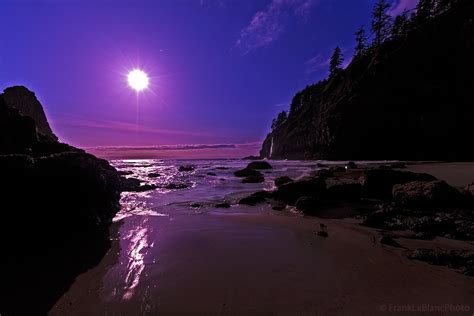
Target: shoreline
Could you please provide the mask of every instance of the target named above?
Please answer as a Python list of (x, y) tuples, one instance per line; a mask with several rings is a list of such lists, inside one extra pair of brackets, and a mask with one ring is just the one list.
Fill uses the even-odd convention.
[[(327, 218), (299, 215), (290, 211), (274, 212), (267, 203), (254, 206), (235, 205), (226, 214), (212, 209), (205, 213), (194, 212), (167, 216), (135, 216), (113, 224), (117, 232), (112, 235), (112, 247), (99, 265), (81, 275), (50, 311), (51, 315), (74, 315), (133, 314), (152, 315), (158, 313), (164, 315), (176, 314), (271, 315), (311, 315), (315, 314), (336, 315), (349, 311), (351, 315), (365, 315), (394, 313), (407, 306), (425, 308), (441, 308), (448, 305), (452, 308), (469, 308), (470, 312), (457, 314), (470, 315), (474, 309), (474, 279), (446, 266), (438, 266), (407, 258), (407, 254), (417, 248), (432, 248), (474, 250), (474, 242), (437, 237), (431, 240), (412, 239), (405, 232), (389, 231), (390, 236), (402, 246), (398, 248), (380, 243), (380, 238), (388, 231), (360, 225), (361, 220), (353, 217), (337, 218), (329, 211)], [(146, 245), (141, 249), (143, 266), (132, 295), (127, 297), (126, 268), (130, 265), (129, 256), (137, 245)], [(141, 227), (139, 240), (128, 240), (118, 231), (117, 224), (124, 233), (133, 231), (126, 228)], [(435, 173), (447, 174), (454, 165), (431, 165)], [(325, 238), (317, 235), (322, 223), (329, 236)], [(462, 185), (464, 180), (456, 177), (455, 182)], [(438, 314), (447, 315), (453, 314), (448, 310)]]

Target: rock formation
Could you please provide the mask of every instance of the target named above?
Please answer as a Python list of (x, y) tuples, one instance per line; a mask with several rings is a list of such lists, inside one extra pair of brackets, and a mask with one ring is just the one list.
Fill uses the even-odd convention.
[(377, 160), (382, 159), (415, 160), (474, 160), (474, 153), (469, 145), (474, 137), (472, 122), (474, 118), (474, 90), (471, 85), (474, 80), (474, 41), (474, 2), (467, 0), (453, 0), (450, 9), (420, 22), (412, 21), (406, 34), (388, 40), (379, 47), (369, 49), (367, 53), (354, 59), (346, 69), (328, 79), (307, 87), (295, 95), (287, 118), (285, 114), (278, 120), (262, 145), (260, 156), (275, 159)]
[(119, 207), (121, 180), (116, 170), (106, 161), (95, 157), (81, 150), (59, 142), (49, 126), (41, 105), (33, 93), (24, 87), (13, 87), (0, 94), (0, 187), (2, 207), (0, 225), (0, 242), (3, 254), (0, 266), (1, 271), (0, 294), (2, 300), (1, 315), (45, 314), (60, 296), (70, 286), (77, 275), (98, 263), (109, 248), (109, 227)]

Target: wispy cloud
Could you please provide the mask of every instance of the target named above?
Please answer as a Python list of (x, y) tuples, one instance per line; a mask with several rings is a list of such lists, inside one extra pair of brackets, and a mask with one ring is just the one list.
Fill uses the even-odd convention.
[[(306, 74), (311, 74), (318, 71), (322, 69), (328, 70), (329, 69), (330, 59), (330, 55), (329, 53), (325, 54), (319, 53), (313, 57), (305, 62), (306, 70)], [(344, 58), (344, 60), (341, 66), (344, 70), (351, 62), (352, 60), (352, 56), (348, 58)], [(342, 48), (342, 51), (343, 55), (347, 55), (348, 49), (346, 48)]]
[(65, 116), (67, 117), (62, 117), (56, 120), (54, 125), (64, 125), (85, 128), (107, 130), (111, 130), (117, 132), (135, 132), (152, 134), (163, 135), (177, 135), (200, 136), (213, 136), (210, 133), (169, 129), (164, 129), (142, 126), (131, 123), (125, 122), (116, 121), (96, 120), (72, 116)]
[(328, 67), (330, 62), (330, 58), (319, 53), (320, 54), (318, 54), (307, 61), (305, 62), (306, 70), (306, 74), (310, 74), (319, 70), (323, 68), (327, 68)]
[(241, 50), (244, 55), (257, 48), (266, 46), (278, 39), (283, 32), (285, 27), (284, 22), (286, 16), (296, 16), (303, 17), (308, 15), (315, 0), (272, 0), (270, 4), (264, 9), (255, 13), (250, 22), (243, 30), (242, 28), (240, 35), (235, 44), (235, 47)]
[(394, 5), (390, 11), (390, 15), (395, 16), (403, 12), (405, 9), (410, 10), (414, 8), (415, 8), (419, 1), (420, 0), (398, 0)]

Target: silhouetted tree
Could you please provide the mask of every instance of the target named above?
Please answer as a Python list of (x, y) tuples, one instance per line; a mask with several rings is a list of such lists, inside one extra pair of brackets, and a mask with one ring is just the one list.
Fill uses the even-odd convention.
[(420, 0), (416, 8), (416, 20), (421, 21), (425, 20), (431, 16), (435, 6), (434, 0)]
[(395, 18), (392, 27), (392, 37), (398, 37), (406, 35), (407, 31), (408, 31), (409, 21), (409, 14), (408, 10), (405, 10)]
[(385, 0), (378, 0), (375, 5), (372, 12), (372, 17), (371, 28), (375, 36), (374, 44), (378, 48), (384, 40), (389, 36), (390, 32), (391, 17), (388, 13), (389, 7), (390, 9), (390, 4)]
[(341, 49), (338, 47), (336, 47), (330, 60), (330, 77), (332, 77), (338, 73), (341, 69), (340, 66), (342, 65), (343, 61), (343, 55)]
[(443, 12), (449, 9), (450, 8), (453, 1), (454, 0), (436, 0), (434, 6), (434, 13), (438, 14)]
[(355, 34), (356, 39), (356, 43), (354, 56), (357, 57), (363, 54), (365, 51), (367, 47), (367, 38), (364, 26), (361, 26), (357, 31)]

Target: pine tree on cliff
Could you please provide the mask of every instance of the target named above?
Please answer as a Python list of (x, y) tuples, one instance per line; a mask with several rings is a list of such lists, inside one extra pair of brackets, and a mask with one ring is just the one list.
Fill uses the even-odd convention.
[(341, 49), (338, 47), (336, 47), (330, 60), (330, 77), (332, 77), (338, 73), (340, 72), (342, 63), (343, 63), (343, 55)]
[(434, 6), (434, 13), (439, 14), (444, 12), (447, 10), (449, 10), (452, 4), (453, 0), (437, 0)]
[(367, 38), (364, 26), (361, 26), (357, 31), (355, 34), (356, 38), (356, 43), (354, 56), (357, 57), (361, 56), (365, 51), (367, 47)]
[(392, 26), (392, 36), (393, 38), (405, 36), (408, 31), (409, 23), (409, 13), (406, 9), (394, 19), (394, 22)]
[(375, 5), (372, 12), (372, 18), (371, 27), (375, 37), (374, 43), (375, 47), (379, 47), (385, 39), (387, 39), (390, 33), (391, 17), (388, 13), (389, 7), (390, 9), (390, 4), (385, 0), (378, 0)]
[(415, 16), (417, 21), (423, 21), (430, 17), (435, 8), (435, 4), (433, 0), (420, 0), (416, 8), (416, 14)]

